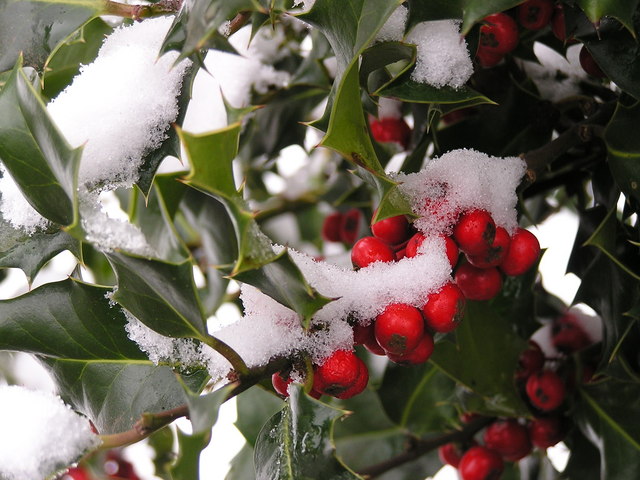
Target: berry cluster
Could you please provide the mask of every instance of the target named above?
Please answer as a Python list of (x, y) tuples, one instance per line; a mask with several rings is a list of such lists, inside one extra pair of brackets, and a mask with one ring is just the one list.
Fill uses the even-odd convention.
[[(132, 463), (123, 458), (120, 450), (110, 450), (106, 453), (102, 467), (104, 475), (99, 478), (104, 478), (124, 480), (141, 480), (137, 474)], [(85, 468), (79, 466), (68, 469), (62, 476), (60, 480), (93, 480), (96, 478)]]
[[(527, 0), (511, 12), (501, 12), (486, 16), (480, 29), (480, 38), (476, 56), (477, 63), (483, 67), (492, 67), (501, 62), (505, 55), (511, 52), (518, 46), (519, 38), (518, 22), (524, 29), (535, 31), (542, 30), (549, 25), (555, 37), (567, 44), (574, 43), (576, 39), (567, 36), (564, 9), (563, 4), (555, 4), (553, 0)], [(600, 68), (589, 51), (583, 45), (579, 57), (580, 63), (585, 72), (597, 78), (603, 78), (607, 76)]]
[[(535, 447), (545, 449), (555, 445), (564, 439), (569, 429), (569, 419), (563, 407), (575, 382), (575, 371), (570, 364), (571, 355), (577, 354), (594, 343), (575, 315), (568, 313), (553, 320), (551, 343), (561, 354), (559, 358), (547, 359), (539, 345), (532, 339), (520, 356), (515, 374), (515, 380), (532, 411), (532, 419), (503, 418), (492, 421), (477, 438), (481, 444), (474, 438), (462, 443), (450, 443), (440, 447), (438, 453), (442, 462), (458, 469), (462, 480), (498, 480), (504, 468), (504, 462), (516, 462), (529, 455)], [(591, 382), (592, 369), (583, 367), (581, 382)], [(467, 423), (479, 415), (467, 413), (462, 416), (462, 422)]]
[(360, 210), (353, 208), (345, 212), (335, 212), (324, 218), (321, 233), (323, 240), (330, 242), (341, 242), (347, 245), (351, 246), (359, 236), (362, 222), (362, 214)]

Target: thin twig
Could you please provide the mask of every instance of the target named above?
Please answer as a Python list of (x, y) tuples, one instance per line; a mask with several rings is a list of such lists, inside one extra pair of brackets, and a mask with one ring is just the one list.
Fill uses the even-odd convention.
[(105, 3), (105, 13), (108, 14), (136, 20), (163, 15), (176, 13), (180, 10), (183, 0), (162, 0), (154, 4), (146, 5), (131, 5), (107, 0)]

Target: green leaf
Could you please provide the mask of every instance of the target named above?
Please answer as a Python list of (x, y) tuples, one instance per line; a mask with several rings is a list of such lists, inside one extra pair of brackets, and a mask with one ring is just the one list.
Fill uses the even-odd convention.
[(634, 133), (640, 121), (640, 101), (632, 107), (627, 107), (619, 103), (606, 129), (604, 136), (608, 152), (608, 164), (614, 179), (620, 188), (628, 195), (633, 196), (636, 200), (640, 200), (640, 139)]
[(474, 24), (486, 16), (493, 13), (502, 12), (511, 8), (522, 2), (522, 0), (432, 0), (428, 1), (420, 0), (410, 0), (409, 3), (410, 14), (408, 23), (410, 27), (420, 22), (453, 18), (454, 19), (463, 19), (462, 34), (466, 35)]
[[(36, 354), (50, 370), (63, 397), (76, 409), (92, 420), (101, 433), (112, 433), (129, 429), (144, 411), (157, 412), (175, 407), (184, 402), (183, 391), (170, 368), (154, 366), (128, 337), (124, 328), (127, 321), (121, 309), (112, 305), (106, 296), (111, 290), (92, 286), (69, 279), (61, 282), (47, 284), (17, 298), (0, 302), (0, 349), (21, 351)], [(199, 373), (184, 379), (194, 391), (201, 388), (204, 377)]]
[(455, 387), (455, 382), (430, 363), (408, 368), (390, 364), (385, 373), (383, 381), (378, 392), (381, 401), (387, 415), (398, 425), (419, 436), (431, 432), (436, 432), (444, 430), (450, 426), (451, 419), (456, 417), (456, 411), (453, 406)]
[(228, 385), (208, 394), (202, 395), (192, 392), (187, 388), (185, 388), (186, 399), (189, 410), (189, 416), (193, 429), (193, 434), (200, 434), (210, 432), (217, 421), (220, 406), (228, 399), (233, 387), (232, 385)]
[(220, 34), (218, 30), (226, 21), (231, 20), (239, 11), (250, 10), (256, 5), (250, 0), (185, 0), (164, 41), (160, 52), (164, 53), (170, 50), (178, 50), (182, 59), (198, 53), (202, 50), (212, 48), (228, 51), (235, 52), (224, 36)]
[(577, 0), (577, 3), (587, 16), (592, 23), (596, 23), (606, 16), (617, 18), (629, 31), (635, 37), (635, 31), (633, 25), (633, 15), (640, 1), (636, 0), (629, 0), (622, 2), (615, 0)]
[(0, 93), (0, 158), (29, 202), (41, 215), (55, 223), (67, 226), (75, 224), (78, 214), (77, 200), (76, 196), (77, 176), (82, 149), (71, 149), (48, 115), (44, 105), (18, 63), (15, 67), (9, 79)]
[(497, 311), (485, 302), (467, 302), (466, 312), (463, 320), (455, 332), (456, 344), (446, 339), (436, 345), (431, 361), (448, 375), (468, 389), (485, 399), (480, 412), (490, 415), (517, 416), (527, 415), (528, 411), (515, 388), (514, 375), (520, 353), (525, 349), (525, 341), (514, 333), (509, 321), (501, 316)]
[(256, 442), (255, 451), (256, 479), (261, 480), (309, 480), (313, 479), (334, 480), (358, 479), (362, 478), (345, 468), (335, 456), (335, 449), (331, 440), (331, 431), (335, 420), (343, 416), (346, 412), (328, 406), (313, 399), (304, 393), (301, 386), (293, 386), (290, 390), (290, 397), (284, 408), (270, 419), (262, 429)]
[(189, 259), (177, 265), (159, 260), (145, 258), (123, 252), (105, 252), (117, 275), (118, 287), (112, 298), (139, 319), (144, 324), (161, 334), (172, 337), (187, 337), (201, 339), (207, 337), (207, 332), (193, 279), (192, 265)]
[(255, 446), (256, 440), (263, 425), (274, 415), (282, 409), (283, 401), (275, 395), (258, 386), (244, 392), (237, 397), (237, 418), (235, 424), (236, 427), (245, 438), (247, 442), (251, 447)]
[(199, 464), (201, 451), (207, 446), (210, 440), (210, 432), (204, 432), (199, 434), (191, 435), (186, 434), (178, 430), (178, 442), (179, 448), (178, 457), (175, 464), (171, 468), (172, 480), (198, 480), (200, 471)]
[(59, 253), (66, 250), (71, 251), (77, 258), (81, 258), (80, 249), (80, 243), (75, 239), (62, 230), (54, 233), (35, 233), (30, 236), (25, 236), (11, 248), (0, 252), (0, 267), (7, 267), (20, 268), (25, 274), (30, 283), (35, 276), (45, 264)]
[(640, 470), (640, 385), (636, 383), (626, 383), (613, 380), (608, 380), (592, 386), (584, 386), (579, 391), (579, 400), (576, 408), (575, 419), (582, 431), (600, 451), (602, 470), (607, 480), (630, 480), (638, 477)]
[(54, 98), (71, 83), (73, 77), (79, 73), (80, 65), (87, 65), (94, 60), (106, 36), (112, 32), (113, 28), (100, 18), (95, 18), (84, 25), (78, 30), (74, 32), (55, 48), (45, 63), (42, 82), (44, 95), (50, 99)]
[(50, 54), (60, 42), (90, 19), (106, 12), (106, 2), (102, 0), (6, 0), (0, 3), (0, 71), (10, 70), (21, 54), (24, 58), (25, 65), (31, 66), (41, 71), (44, 64)]
[(255, 480), (255, 469), (253, 457), (254, 457), (254, 450), (252, 446), (248, 444), (245, 444), (231, 461), (229, 472), (225, 477), (225, 480)]

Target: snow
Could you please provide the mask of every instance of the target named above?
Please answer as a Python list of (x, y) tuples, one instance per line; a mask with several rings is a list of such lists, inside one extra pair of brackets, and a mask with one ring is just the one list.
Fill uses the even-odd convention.
[(91, 430), (89, 421), (74, 412), (58, 397), (48, 393), (29, 390), (18, 386), (0, 386), (0, 469), (0, 477), (4, 480), (36, 480), (43, 479), (75, 462), (80, 456), (99, 445), (99, 439)]
[(438, 88), (448, 86), (458, 89), (464, 85), (473, 73), (473, 67), (466, 42), (460, 34), (460, 21), (454, 20), (439, 20), (437, 21), (421, 22), (414, 27), (406, 38), (406, 42), (415, 44), (417, 48), (417, 58), (415, 68), (410, 78), (419, 83), (426, 83)]
[(118, 28), (105, 41), (93, 63), (82, 67), (79, 75), (75, 77), (73, 83), (47, 106), (49, 113), (71, 145), (75, 147), (84, 146), (79, 175), (79, 184), (85, 184), (89, 189), (102, 188), (112, 189), (118, 186), (132, 186), (138, 179), (138, 169), (142, 164), (145, 154), (157, 148), (166, 137), (171, 122), (175, 120), (178, 113), (177, 97), (182, 83), (182, 79), (190, 64), (188, 59), (174, 65), (179, 52), (170, 52), (158, 58), (159, 50), (165, 35), (172, 23), (172, 17), (167, 16), (136, 23), (130, 26)]
[[(9, 173), (1, 163), (0, 165), (0, 195), (0, 212), (4, 220), (11, 225), (13, 229), (20, 230), (29, 235), (45, 229), (49, 224), (48, 220), (40, 215), (25, 198), (17, 185)], [(2, 237), (6, 236), (3, 232)]]
[(402, 41), (406, 26), (408, 14), (408, 9), (402, 5), (396, 8), (379, 31), (375, 37), (375, 41)]

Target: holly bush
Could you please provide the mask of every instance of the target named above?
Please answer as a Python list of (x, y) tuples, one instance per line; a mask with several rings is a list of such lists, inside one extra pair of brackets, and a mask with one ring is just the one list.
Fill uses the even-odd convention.
[[(26, 229), (13, 219), (8, 190), (3, 190), (1, 269), (20, 268), (30, 281), (55, 256), (69, 250), (79, 263), (67, 280), (44, 284), (17, 297), (0, 301), (0, 350), (32, 353), (51, 374), (64, 401), (94, 424), (110, 459), (120, 447), (146, 439), (155, 450), (156, 475), (168, 479), (198, 479), (200, 452), (207, 446), (222, 403), (237, 400), (238, 428), (246, 440), (226, 479), (418, 479), (432, 475), (443, 466), (437, 450), (450, 442), (464, 450), (476, 442), (498, 449), (485, 427), (510, 418), (530, 429), (537, 419), (557, 418), (561, 438), (571, 453), (561, 473), (548, 460), (545, 447), (527, 448), (523, 460), (505, 462), (501, 479), (637, 479), (640, 475), (640, 361), (638, 232), (640, 129), (640, 9), (638, 0), (565, 0), (538, 2), (553, 10), (542, 25), (527, 29), (519, 13), (523, 0), (319, 0), (298, 6), (287, 0), (183, 0), (131, 5), (102, 0), (15, 0), (0, 2), (0, 161), (24, 198), (45, 222)], [(580, 222), (566, 268), (581, 280), (573, 302), (591, 307), (602, 320), (596, 340), (563, 348), (541, 360), (567, 390), (560, 407), (545, 410), (519, 375), (528, 341), (540, 328), (566, 332), (569, 306), (544, 288), (535, 266), (522, 275), (501, 277), (502, 290), (490, 300), (467, 300), (463, 318), (454, 332), (434, 334), (435, 348), (429, 360), (409, 367), (355, 346), (369, 373), (368, 385), (360, 394), (340, 399), (327, 395), (312, 379), (322, 358), (300, 347), (249, 363), (232, 341), (224, 342), (206, 322), (227, 302), (241, 307), (237, 285), (249, 285), (297, 318), (301, 336), (311, 340), (326, 327), (313, 320), (337, 300), (318, 291), (295, 259), (294, 250), (331, 260), (332, 252), (347, 252), (368, 226), (332, 241), (324, 219), (336, 212), (369, 222), (403, 215), (413, 224), (418, 217), (391, 171), (418, 173), (430, 160), (456, 149), (473, 149), (498, 159), (520, 157), (525, 172), (513, 194), (520, 227), (534, 227), (559, 211), (572, 211)], [(84, 141), (74, 145), (47, 107), (97, 55), (104, 38), (119, 24), (144, 23), (167, 14), (173, 19), (160, 47), (177, 61), (188, 59), (174, 115), (160, 128), (162, 141), (146, 143), (130, 186), (81, 183)], [(229, 39), (242, 28), (249, 28), (254, 42), (262, 42), (259, 31), (278, 32), (281, 39), (272, 66), (289, 80), (251, 89), (245, 104), (224, 103), (228, 126), (200, 134), (182, 128), (196, 75), (205, 71), (216, 77), (216, 65), (205, 65), (208, 51), (236, 52)], [(421, 49), (405, 38), (376, 40), (379, 31), (397, 7), (407, 8), (405, 33), (423, 22), (454, 19), (468, 47), (474, 71), (462, 86), (424, 84), (412, 77)], [(152, 248), (142, 252), (128, 245), (129, 228), (106, 244), (91, 226), (86, 192), (114, 192), (130, 225)], [(518, 38), (510, 51), (486, 57), (488, 15), (502, 12), (516, 21)], [(293, 145), (309, 156), (295, 187), (274, 189), (269, 179), (280, 178)], [(582, 44), (588, 65), (581, 76), (537, 58), (540, 45), (560, 59)], [(204, 364), (186, 362), (178, 350), (205, 347), (228, 361), (229, 370), (211, 372)], [(131, 320), (173, 350), (150, 360), (149, 347), (132, 341)], [(90, 451), (68, 475), (107, 475), (95, 467), (106, 454)], [(407, 121), (410, 127), (380, 127), (378, 104), (393, 101), (397, 122)], [(272, 374), (295, 380), (282, 397), (272, 388)], [(171, 433), (172, 421), (185, 416), (193, 423), (193, 433)], [(181, 158), (183, 167), (167, 173), (157, 171), (166, 156)], [(127, 122), (95, 113), (88, 123)], [(127, 133), (144, 136), (133, 121)], [(456, 175), (475, 175), (462, 164)], [(251, 352), (250, 336), (241, 352)], [(491, 189), (504, 188), (498, 177)], [(353, 327), (359, 319), (344, 318)]]

